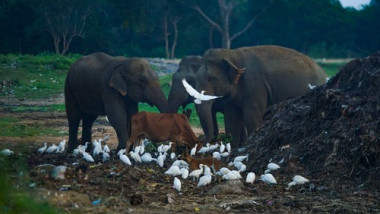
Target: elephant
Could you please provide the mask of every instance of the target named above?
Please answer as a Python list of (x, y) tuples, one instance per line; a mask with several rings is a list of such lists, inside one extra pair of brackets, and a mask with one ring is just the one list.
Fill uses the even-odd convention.
[[(194, 98), (188, 94), (182, 83), (182, 79), (185, 78), (188, 83), (194, 87), (195, 87), (196, 78), (196, 74), (202, 62), (202, 56), (186, 56), (180, 61), (178, 69), (173, 75), (172, 80), (172, 84), (171, 89), (169, 93), (168, 100), (169, 105), (171, 109), (172, 113), (177, 113), (180, 107), (185, 108), (189, 104), (194, 102)], [(217, 112), (224, 113), (225, 103), (224, 99), (218, 99), (213, 103), (212, 107), (212, 111), (211, 116), (212, 114), (213, 128), (213, 136), (215, 137), (219, 134), (219, 130), (216, 118)], [(243, 128), (241, 135), (241, 140), (244, 140), (246, 137), (246, 132)], [(208, 138), (205, 135), (204, 138)]]
[(91, 133), (92, 125), (99, 115), (106, 115), (109, 122), (116, 132), (118, 140), (118, 144), (117, 151), (125, 148), (127, 140), (130, 134), (130, 130), (131, 116), (138, 112), (138, 102), (145, 102), (151, 105), (156, 105), (161, 113), (169, 113), (170, 109), (166, 97), (161, 89), (157, 73), (152, 69), (150, 65), (146, 60), (139, 58), (114, 57), (101, 52), (97, 52), (80, 58), (75, 62), (71, 66), (66, 77), (64, 90), (66, 111), (69, 128), (68, 152), (74, 151), (78, 144), (77, 140), (78, 128), (82, 119), (82, 143), (87, 142), (91, 142)]
[[(323, 70), (307, 56), (295, 50), (279, 46), (269, 45), (245, 47), (234, 49), (210, 49), (205, 52), (203, 56), (201, 65), (196, 75), (196, 89), (199, 91), (205, 90), (207, 95), (222, 96), (225, 101), (225, 107), (224, 111), (226, 132), (232, 135), (231, 147), (237, 148), (243, 144), (240, 139), (241, 131), (245, 126), (249, 135), (257, 129), (261, 123), (265, 112), (268, 106), (278, 103), (286, 99), (304, 95), (311, 90), (308, 85), (317, 86), (324, 84), (327, 76)], [(203, 143), (211, 142), (213, 138), (213, 127), (212, 109), (214, 101), (204, 101), (200, 104), (195, 106), (203, 129), (207, 137)]]

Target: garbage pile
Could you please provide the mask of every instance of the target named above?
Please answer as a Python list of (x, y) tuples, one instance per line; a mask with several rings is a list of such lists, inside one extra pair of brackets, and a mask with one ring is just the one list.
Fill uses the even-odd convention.
[(380, 58), (380, 52), (371, 56), (354, 60), (342, 67), (338, 74), (333, 77), (326, 85), (315, 88), (309, 93), (302, 97), (292, 99), (270, 107), (264, 117), (264, 122), (258, 131), (247, 139), (245, 150), (241, 154), (250, 153), (250, 158), (247, 168), (257, 172), (263, 172), (269, 161), (281, 163), (284, 177), (289, 177), (297, 173), (301, 173), (316, 182), (335, 189), (354, 188), (366, 188), (374, 190), (380, 190)]

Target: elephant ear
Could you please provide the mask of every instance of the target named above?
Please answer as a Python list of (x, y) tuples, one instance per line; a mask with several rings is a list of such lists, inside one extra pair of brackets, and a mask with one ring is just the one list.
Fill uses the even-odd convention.
[(117, 90), (122, 96), (126, 96), (127, 94), (127, 85), (125, 80), (122, 74), (121, 75), (121, 71), (116, 68), (114, 68), (114, 70), (112, 73), (111, 77), (109, 81), (109, 86)]
[(227, 69), (229, 76), (231, 82), (233, 82), (233, 84), (238, 85), (241, 75), (245, 72), (246, 68), (237, 68), (237, 66), (232, 63), (229, 59), (225, 58), (223, 59), (223, 63), (225, 63), (227, 67)]

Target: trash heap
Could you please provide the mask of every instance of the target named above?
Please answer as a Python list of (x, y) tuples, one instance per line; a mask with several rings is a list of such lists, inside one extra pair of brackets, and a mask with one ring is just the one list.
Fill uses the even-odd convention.
[(380, 190), (380, 58), (380, 52), (371, 56), (354, 60), (342, 67), (338, 74), (333, 77), (326, 85), (318, 87), (302, 97), (289, 100), (270, 107), (264, 117), (264, 122), (258, 131), (247, 139), (245, 150), (241, 154), (249, 153), (250, 157), (247, 169), (260, 173), (264, 171), (269, 161), (280, 163), (284, 179), (288, 179), (296, 174), (303, 174), (314, 182), (336, 189), (354, 188), (368, 188), (374, 190)]

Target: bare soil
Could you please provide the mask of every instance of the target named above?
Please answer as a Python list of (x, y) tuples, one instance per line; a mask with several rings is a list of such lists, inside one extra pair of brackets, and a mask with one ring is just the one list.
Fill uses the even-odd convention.
[[(103, 163), (100, 157), (95, 157), (96, 163), (89, 163), (80, 158), (67, 153), (59, 154), (40, 154), (36, 151), (44, 142), (57, 143), (63, 139), (68, 139), (68, 135), (61, 137), (50, 136), (32, 137), (0, 137), (0, 148), (9, 148), (26, 159), (32, 186), (31, 191), (35, 198), (48, 201), (60, 209), (68, 212), (93, 213), (242, 213), (380, 213), (380, 155), (380, 113), (380, 54), (369, 57), (355, 60), (346, 65), (326, 86), (320, 87), (303, 97), (284, 102), (269, 109), (262, 127), (246, 142), (246, 146), (239, 151), (234, 151), (231, 157), (222, 162), (227, 163), (238, 155), (250, 154), (246, 170), (255, 172), (257, 177), (261, 175), (270, 161), (278, 163), (282, 168), (272, 173), (277, 178), (278, 185), (268, 185), (260, 181), (250, 184), (244, 182), (246, 173), (242, 173), (244, 178), (239, 182), (228, 182), (216, 178), (210, 185), (198, 188), (196, 181), (182, 179), (182, 189), (179, 194), (172, 186), (174, 178), (163, 174), (173, 161), (166, 161), (163, 169), (154, 163), (129, 166), (123, 165), (113, 152), (110, 161)], [(49, 105), (53, 103), (63, 103), (63, 96), (46, 100), (1, 100), (0, 117), (11, 117), (20, 119), (22, 124), (38, 124), (67, 133), (68, 129), (65, 113), (55, 112), (12, 112), (6, 107), (13, 105)], [(110, 139), (107, 143), (112, 149), (116, 149), (117, 139), (114, 131), (103, 118), (98, 118), (93, 128), (93, 138), (97, 139), (109, 135)], [(68, 167), (64, 180), (55, 180), (50, 176), (51, 168), (58, 165), (64, 165)], [(311, 182), (287, 189), (292, 177), (297, 174), (307, 177)], [(11, 175), (16, 182), (19, 175), (16, 171)], [(12, 160), (18, 157), (8, 156)], [(201, 130), (195, 129), (199, 135)]]

